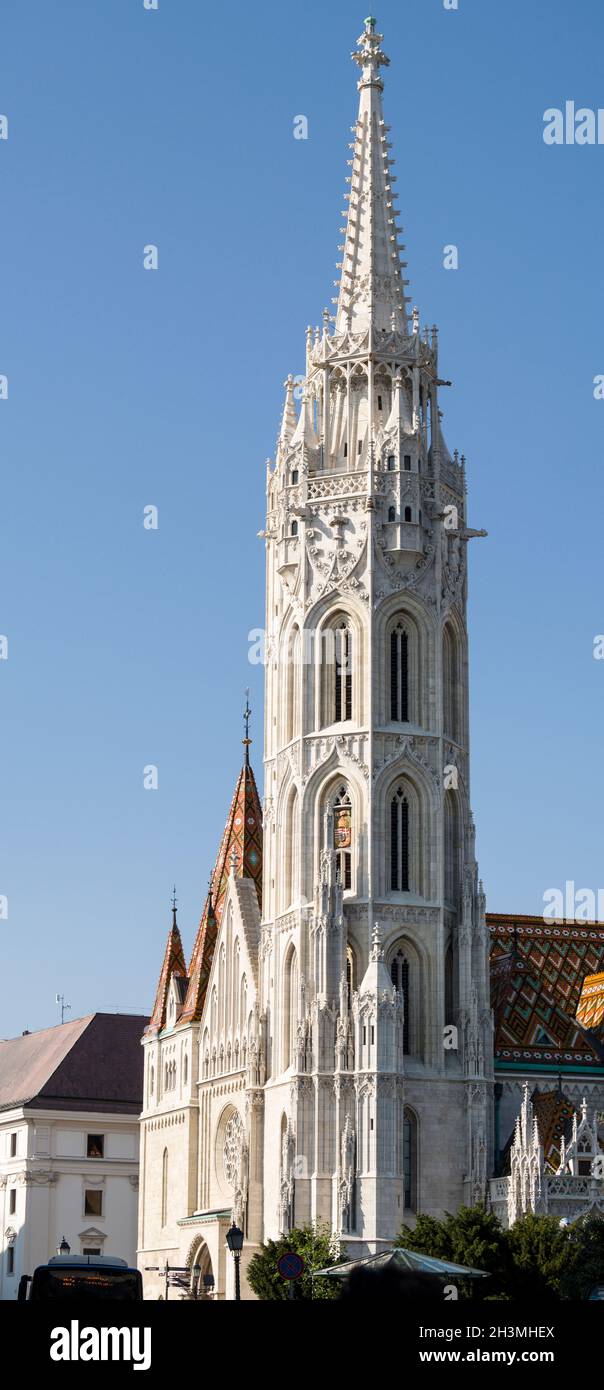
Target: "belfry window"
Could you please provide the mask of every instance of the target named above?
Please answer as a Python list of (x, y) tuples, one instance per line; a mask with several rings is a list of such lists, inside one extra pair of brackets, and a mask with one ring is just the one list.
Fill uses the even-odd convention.
[(409, 1052), (409, 963), (400, 950), (399, 950), (392, 961), (391, 970), (391, 980), (397, 991), (402, 994), (404, 1011), (403, 1042), (403, 1050), (406, 1056)]
[(348, 454), (348, 445), (346, 441), (344, 444), (344, 458), (347, 458)]
[(392, 632), (390, 639), (390, 680), (391, 702), (390, 716), (392, 721), (405, 723), (409, 721), (408, 700), (408, 634), (400, 622)]
[(395, 507), (391, 506), (388, 511), (388, 521), (392, 523), (396, 521), (396, 514)]
[(343, 890), (348, 891), (352, 886), (352, 812), (349, 792), (347, 786), (342, 786), (339, 791), (334, 804), (334, 846), (336, 853), (338, 878)]
[(411, 507), (407, 506), (404, 511), (404, 519), (406, 523), (411, 523), (412, 519), (412, 511)]
[(382, 398), (381, 394), (378, 394), (378, 411), (382, 411)]
[(399, 787), (391, 801), (390, 814), (391, 869), (391, 890), (397, 892), (409, 892), (409, 808), (407, 799), (402, 788)]
[(407, 454), (404, 457), (404, 471), (411, 471), (411, 456)]
[(345, 622), (335, 629), (335, 701), (334, 722), (339, 722), (352, 719), (352, 634)]
[(362, 452), (362, 440), (359, 439), (358, 444), (358, 454), (360, 455)]

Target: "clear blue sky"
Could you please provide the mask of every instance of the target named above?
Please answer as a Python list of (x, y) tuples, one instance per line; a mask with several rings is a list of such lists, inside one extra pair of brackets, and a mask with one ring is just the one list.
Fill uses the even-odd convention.
[[(285, 375), (303, 370), (304, 329), (331, 299), (357, 74), (348, 57), (365, 18), (360, 3), (249, 4), (162, 0), (156, 14), (138, 0), (3, 0), (0, 111), (9, 118), (9, 140), (0, 144), (0, 372), (9, 377), (9, 400), (0, 403), (0, 631), (9, 637), (9, 661), (0, 663), (0, 893), (9, 896), (9, 921), (0, 922), (0, 1037), (56, 1022), (55, 992), (64, 992), (76, 1015), (115, 1004), (150, 1007), (169, 925), (171, 885), (176, 880), (185, 949), (190, 949), (240, 761), (243, 687), (252, 685), (255, 767), (261, 780), (261, 671), (247, 665), (247, 632), (263, 622), (264, 460), (274, 449)], [(491, 533), (470, 545), (473, 796), (480, 864), (492, 911), (538, 912), (547, 887), (602, 885), (603, 665), (592, 658), (593, 635), (604, 631), (602, 454), (604, 403), (593, 400), (593, 377), (603, 372), (603, 147), (549, 147), (542, 142), (543, 110), (554, 105), (604, 106), (602, 0), (461, 0), (458, 12), (446, 12), (440, 0), (381, 0), (377, 16), (393, 66), (386, 73), (386, 115), (392, 127), (413, 301), (440, 330), (446, 436), (469, 457), (470, 523)], [(159, 245), (159, 272), (142, 270), (143, 245)], [(459, 246), (460, 270), (443, 270), (442, 247)], [(142, 529), (144, 505), (159, 506), (159, 531)], [(141, 771), (158, 764), (159, 791), (144, 792)], [(291, 135), (298, 113), (310, 120), (307, 142)]]

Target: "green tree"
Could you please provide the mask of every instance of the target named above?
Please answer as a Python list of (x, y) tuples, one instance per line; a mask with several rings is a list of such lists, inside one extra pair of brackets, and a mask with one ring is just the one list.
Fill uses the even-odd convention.
[(604, 1219), (597, 1217), (588, 1217), (567, 1229), (568, 1253), (560, 1283), (561, 1298), (568, 1300), (582, 1300), (587, 1297), (591, 1288), (596, 1284), (604, 1284)]
[(291, 1231), (276, 1241), (268, 1240), (251, 1260), (247, 1272), (248, 1284), (260, 1300), (286, 1299), (290, 1296), (288, 1282), (282, 1279), (277, 1268), (277, 1263), (281, 1255), (294, 1251), (304, 1259), (304, 1273), (295, 1283), (294, 1296), (303, 1300), (318, 1299), (338, 1299), (340, 1292), (339, 1280), (312, 1278), (314, 1271), (345, 1261), (345, 1257), (340, 1255), (336, 1239), (327, 1226), (307, 1224)]
[(442, 1220), (419, 1215), (414, 1230), (403, 1226), (395, 1244), (438, 1258), (479, 1269), (493, 1276), (489, 1281), (459, 1280), (461, 1298), (482, 1299), (486, 1297), (509, 1292), (512, 1275), (512, 1262), (504, 1231), (498, 1219), (481, 1206), (472, 1208), (462, 1207), (455, 1215), (447, 1213)]
[(555, 1301), (560, 1298), (560, 1281), (569, 1258), (569, 1237), (566, 1230), (560, 1228), (556, 1217), (527, 1213), (505, 1234), (512, 1261), (512, 1284), (509, 1291), (515, 1299)]

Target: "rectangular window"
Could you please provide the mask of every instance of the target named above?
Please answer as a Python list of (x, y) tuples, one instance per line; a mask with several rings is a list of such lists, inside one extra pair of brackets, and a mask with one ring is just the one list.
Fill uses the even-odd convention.
[(103, 1194), (101, 1190), (95, 1189), (85, 1189), (85, 1200), (84, 1209), (85, 1215), (101, 1217), (103, 1214)]
[(101, 1255), (101, 1251), (100, 1247), (83, 1247), (82, 1254), (88, 1256), (97, 1256)]
[(389, 455), (387, 459), (387, 466), (389, 471), (395, 471), (395, 464), (396, 460), (394, 455)]
[(10, 1133), (10, 1157), (15, 1157), (17, 1154), (17, 1132)]
[(9, 1194), (9, 1214), (11, 1215), (15, 1214), (16, 1210), (16, 1188), (11, 1188)]
[(382, 396), (378, 394), (378, 410), (382, 412)]
[(14, 1260), (15, 1252), (13, 1247), (9, 1247), (7, 1251), (7, 1275), (14, 1275)]
[(358, 454), (360, 455), (362, 451), (362, 440), (358, 440)]
[(92, 1134), (87, 1134), (87, 1158), (104, 1158), (104, 1135)]
[(407, 454), (404, 457), (404, 471), (411, 471), (411, 456)]

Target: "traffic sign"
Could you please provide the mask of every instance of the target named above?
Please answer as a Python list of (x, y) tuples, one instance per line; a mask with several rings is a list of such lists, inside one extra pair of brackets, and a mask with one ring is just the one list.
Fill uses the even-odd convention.
[(289, 1251), (283, 1254), (277, 1262), (277, 1268), (280, 1275), (284, 1280), (296, 1280), (300, 1278), (305, 1268), (304, 1261), (301, 1256), (294, 1252)]

